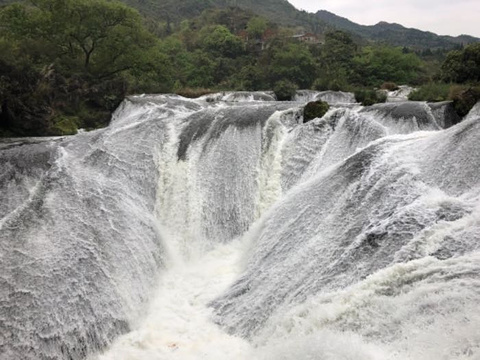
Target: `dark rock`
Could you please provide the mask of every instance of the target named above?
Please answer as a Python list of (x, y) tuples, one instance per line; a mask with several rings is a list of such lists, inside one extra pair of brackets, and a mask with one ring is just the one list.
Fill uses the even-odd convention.
[(442, 102), (428, 103), (429, 106), (439, 126), (445, 129), (450, 127), (456, 124), (461, 121), (460, 117), (456, 112), (453, 105), (453, 101), (446, 101)]

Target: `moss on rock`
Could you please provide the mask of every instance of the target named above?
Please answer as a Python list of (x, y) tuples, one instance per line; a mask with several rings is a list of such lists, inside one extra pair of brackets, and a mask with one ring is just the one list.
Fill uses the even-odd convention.
[(304, 123), (316, 118), (320, 118), (324, 116), (327, 111), (329, 110), (329, 105), (327, 102), (321, 101), (308, 102), (304, 109)]

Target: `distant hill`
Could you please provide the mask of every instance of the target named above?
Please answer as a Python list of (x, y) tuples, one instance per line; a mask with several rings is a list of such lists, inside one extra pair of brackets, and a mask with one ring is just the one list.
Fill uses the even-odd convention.
[(316, 31), (320, 32), (325, 29), (325, 24), (313, 14), (298, 10), (286, 0), (120, 0), (137, 9), (143, 14), (148, 17), (163, 21), (167, 21), (177, 22), (197, 16), (207, 9), (231, 7), (236, 7), (250, 11), (280, 25), (297, 26), (302, 26), (306, 27), (311, 31)]
[[(126, 4), (136, 9), (146, 17), (159, 21), (177, 23), (200, 15), (204, 10), (217, 8), (236, 7), (264, 17), (276, 24), (287, 26), (298, 26), (305, 27), (307, 31), (322, 32), (326, 29), (326, 24), (312, 13), (298, 10), (286, 0), (116, 0)], [(0, 0), (0, 6), (15, 2), (28, 2), (28, 0)]]
[[(461, 44), (466, 44), (474, 42), (480, 42), (479, 38), (463, 35), (457, 37), (447, 36), (440, 36), (431, 32), (405, 27), (399, 24), (382, 22), (372, 26), (360, 25), (345, 18), (324, 10), (319, 11), (315, 14), (298, 10), (286, 0), (119, 0), (137, 9), (145, 16), (154, 20), (175, 23), (198, 16), (206, 9), (210, 9), (230, 7), (237, 7), (252, 12), (280, 25), (302, 27), (307, 31), (321, 33), (333, 28), (351, 32), (356, 39), (362, 38), (366, 41), (382, 42), (390, 45), (421, 49), (432, 48), (441, 48), (450, 49)], [(0, 6), (15, 1), (13, 0), (0, 0)]]
[(463, 35), (458, 37), (442, 36), (429, 32), (411, 28), (407, 28), (401, 25), (382, 22), (372, 26), (359, 25), (347, 19), (323, 10), (313, 14), (298, 10), (286, 0), (121, 0), (129, 5), (136, 8), (146, 16), (159, 20), (177, 22), (187, 18), (191, 18), (200, 15), (203, 10), (214, 8), (221, 8), (233, 6), (253, 12), (281, 25), (298, 26), (304, 27), (306, 30), (320, 33), (332, 28), (348, 31), (356, 37), (360, 37), (370, 41), (381, 42), (396, 46), (404, 46), (417, 49), (436, 48), (452, 48), (460, 44), (466, 44), (480, 41), (480, 39), (467, 35)]
[(456, 45), (476, 42), (480, 42), (480, 39), (466, 35), (462, 35), (457, 37), (447, 36), (440, 36), (431, 32), (423, 31), (412, 28), (407, 28), (399, 24), (393, 23), (381, 22), (372, 26), (361, 25), (327, 11), (321, 10), (316, 13), (317, 17), (325, 22), (339, 29), (348, 31), (357, 34), (366, 39), (378, 42), (382, 42), (396, 46), (403, 46), (421, 49), (430, 48), (451, 48)]

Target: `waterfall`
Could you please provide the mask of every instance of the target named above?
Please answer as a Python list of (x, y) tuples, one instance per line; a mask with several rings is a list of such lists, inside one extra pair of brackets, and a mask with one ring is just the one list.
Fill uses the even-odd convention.
[[(277, 102), (271, 92), (210, 94), (194, 100), (172, 95), (129, 96), (116, 111), (108, 128), (61, 138), (5, 139), (0, 147), (0, 359), (294, 359), (472, 359), (480, 356), (480, 252), (480, 120), (478, 104), (462, 122), (453, 126), (441, 108), (418, 102), (395, 102), (362, 108), (346, 93), (318, 93), (302, 91), (293, 102)], [(304, 123), (302, 109), (306, 100), (324, 99), (333, 105), (324, 117)]]

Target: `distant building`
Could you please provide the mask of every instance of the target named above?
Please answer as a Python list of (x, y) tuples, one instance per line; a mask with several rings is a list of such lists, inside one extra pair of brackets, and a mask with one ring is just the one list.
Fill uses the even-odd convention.
[(306, 34), (301, 34), (295, 35), (292, 37), (298, 41), (310, 44), (318, 44), (322, 43), (318, 36), (312, 33), (304, 33)]

